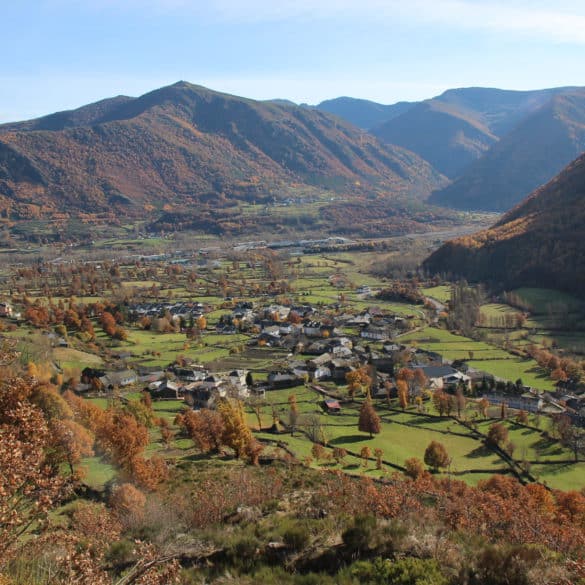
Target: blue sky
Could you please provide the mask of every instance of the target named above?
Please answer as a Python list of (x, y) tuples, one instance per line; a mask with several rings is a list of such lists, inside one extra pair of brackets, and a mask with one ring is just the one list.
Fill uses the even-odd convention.
[(342, 95), (364, 98), (386, 103), (432, 97), (451, 87), (482, 86), (522, 89), (585, 84), (585, 2), (578, 0), (111, 0), (3, 0), (2, 5), (2, 56), (0, 62), (0, 122), (30, 118), (120, 94), (137, 95), (182, 79), (218, 90), (259, 99), (282, 98), (311, 103)]

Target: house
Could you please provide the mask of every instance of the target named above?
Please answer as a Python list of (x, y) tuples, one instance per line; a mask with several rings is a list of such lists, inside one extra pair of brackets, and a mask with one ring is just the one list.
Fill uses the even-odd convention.
[(333, 359), (331, 362), (331, 376), (334, 381), (341, 382), (345, 382), (346, 378), (346, 374), (354, 369), (351, 362), (345, 359)]
[(8, 303), (2, 302), (4, 303), (0, 303), (0, 317), (12, 317), (13, 313), (13, 311), (12, 306)]
[(187, 381), (189, 382), (202, 381), (208, 376), (208, 372), (201, 367), (183, 367), (175, 366), (173, 370), (176, 376), (181, 380)]
[(330, 337), (334, 332), (334, 327), (330, 325), (324, 325), (317, 321), (309, 321), (303, 325), (302, 333), (309, 337)]
[(389, 340), (392, 336), (392, 331), (389, 327), (385, 326), (380, 326), (370, 325), (360, 330), (360, 337), (365, 339), (377, 341), (384, 341)]
[(340, 403), (336, 400), (332, 399), (326, 399), (323, 403), (325, 411), (329, 414), (339, 414), (341, 411), (341, 407)]
[(429, 381), (429, 387), (432, 389), (442, 389), (456, 386), (462, 383), (466, 388), (471, 389), (471, 378), (465, 374), (463, 374), (450, 366), (415, 366), (415, 369), (421, 369)]
[(204, 408), (214, 408), (217, 402), (220, 398), (225, 397), (225, 390), (221, 388), (204, 387), (201, 382), (194, 382), (185, 387), (185, 400), (196, 410)]
[(311, 359), (307, 361), (308, 366), (312, 367), (312, 368), (316, 369), (327, 364), (331, 361), (332, 357), (331, 353), (326, 352), (316, 357)]
[(176, 383), (168, 380), (164, 380), (153, 389), (149, 388), (149, 392), (153, 400), (183, 400), (183, 387)]
[(491, 405), (500, 405), (504, 403), (510, 408), (535, 413), (541, 411), (544, 403), (540, 397), (533, 394), (526, 394), (519, 396), (490, 393), (486, 393), (481, 397), (488, 400)]
[(271, 389), (278, 389), (295, 387), (304, 383), (303, 379), (298, 377), (294, 372), (281, 372), (275, 371), (269, 373), (267, 380)]
[(160, 381), (162, 381), (165, 376), (165, 371), (155, 371), (147, 373), (140, 375), (138, 381), (141, 383), (151, 384)]
[(377, 371), (388, 374), (393, 375), (394, 373), (394, 361), (391, 357), (387, 357), (377, 356), (372, 358), (371, 363), (375, 367)]
[(123, 387), (134, 384), (138, 381), (138, 377), (135, 371), (131, 370), (122, 370), (124, 371), (110, 372), (103, 377), (99, 378), (105, 389), (112, 390), (117, 387)]

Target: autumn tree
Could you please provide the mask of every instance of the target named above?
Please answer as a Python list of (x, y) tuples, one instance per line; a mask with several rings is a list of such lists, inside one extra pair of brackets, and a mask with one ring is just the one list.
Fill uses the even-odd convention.
[(423, 462), (417, 458), (410, 458), (404, 461), (404, 465), (405, 469), (404, 474), (408, 477), (415, 480), (422, 476), (425, 471)]
[(168, 450), (171, 446), (174, 438), (174, 433), (170, 427), (168, 421), (164, 418), (159, 418), (158, 425), (160, 430), (161, 436), (161, 442)]
[(224, 419), (219, 412), (208, 409), (200, 409), (199, 411), (187, 410), (178, 417), (177, 423), (183, 428), (188, 436), (202, 453), (206, 453), (211, 451), (220, 452), (222, 445), (224, 433)]
[(374, 456), (376, 459), (376, 468), (377, 470), (381, 470), (382, 468), (383, 450), (379, 448), (375, 448), (374, 451)]
[(506, 443), (508, 439), (508, 429), (505, 424), (499, 423), (493, 423), (489, 428), (486, 438), (487, 441), (490, 445), (502, 448)]
[(347, 456), (347, 450), (341, 447), (334, 447), (333, 450), (333, 458), (337, 464), (342, 464), (344, 460)]
[(369, 374), (369, 370), (367, 366), (363, 366), (347, 373), (345, 377), (348, 385), (348, 391), (351, 398), (353, 399), (356, 391), (367, 392), (365, 391), (371, 387), (372, 379)]
[(403, 379), (397, 379), (396, 384), (397, 391), (399, 403), (402, 409), (405, 410), (408, 405), (409, 400), (408, 399), (409, 395), (408, 388), (408, 383)]
[(366, 445), (361, 448), (360, 452), (360, 456), (363, 460), (363, 463), (364, 467), (368, 467), (368, 461), (371, 456), (371, 448)]
[(288, 399), (289, 407), (289, 427), (291, 432), (291, 436), (293, 435), (298, 421), (299, 413), (296, 396), (293, 392), (293, 394), (289, 395)]
[(261, 446), (252, 435), (251, 431), (246, 422), (245, 415), (241, 402), (239, 400), (223, 399), (218, 403), (218, 411), (222, 418), (223, 422), (223, 427), (222, 442), (227, 446), (232, 448), (237, 458), (247, 458), (252, 464), (257, 464), (259, 455), (261, 450)]
[(459, 385), (456, 390), (455, 399), (457, 410), (457, 417), (460, 418), (466, 407), (466, 399), (464, 395), (463, 390)]
[(88, 457), (94, 455), (94, 446), (95, 438), (92, 433), (84, 427), (73, 420), (69, 419), (55, 421), (52, 426), (54, 446), (61, 453), (60, 457), (66, 461), (72, 476), (78, 474), (78, 467), (83, 457)]
[(488, 419), (488, 410), (490, 405), (489, 401), (485, 398), (481, 398), (478, 402), (478, 408), (480, 412), (484, 419)]
[(148, 429), (137, 421), (135, 417), (124, 411), (112, 409), (108, 413), (108, 417), (104, 420), (104, 424), (96, 429), (96, 437), (98, 444), (102, 450), (111, 461), (125, 470), (130, 470), (135, 458), (140, 456), (149, 442)]
[(20, 544), (20, 538), (33, 527), (40, 529), (50, 510), (69, 492), (70, 482), (59, 473), (59, 466), (51, 452), (53, 440), (45, 417), (40, 409), (28, 400), (34, 386), (34, 381), (20, 377), (5, 378), (0, 381), (0, 470), (0, 565), (9, 560), (11, 555)]
[(434, 406), (441, 416), (445, 415), (450, 416), (453, 406), (453, 397), (441, 389), (437, 389), (433, 394), (432, 398)]
[(381, 420), (374, 408), (371, 399), (367, 398), (363, 403), (360, 409), (358, 424), (358, 429), (362, 432), (369, 433), (371, 439), (375, 433), (376, 434), (380, 433), (381, 425)]
[(314, 459), (318, 461), (320, 461), (325, 458), (327, 452), (324, 446), (318, 443), (314, 443), (312, 446), (311, 450), (311, 454)]
[(122, 519), (126, 521), (130, 520), (141, 519), (144, 515), (144, 510), (146, 502), (146, 498), (145, 494), (133, 485), (129, 483), (124, 483), (115, 487), (112, 491), (109, 502), (116, 514)]
[(579, 455), (585, 453), (585, 430), (573, 424), (571, 420), (567, 415), (563, 414), (564, 415), (556, 416), (553, 420), (553, 424), (556, 431), (562, 444), (571, 449), (573, 452), (575, 462), (579, 461)]
[(451, 461), (449, 457), (446, 449), (443, 444), (433, 440), (427, 447), (424, 454), (424, 461), (428, 466), (437, 471), (441, 468), (445, 468), (449, 466)]

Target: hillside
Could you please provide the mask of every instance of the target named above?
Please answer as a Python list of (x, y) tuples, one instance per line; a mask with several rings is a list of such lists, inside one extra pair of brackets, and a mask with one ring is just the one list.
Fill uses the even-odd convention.
[(410, 102), (400, 102), (390, 105), (386, 105), (368, 100), (345, 97), (340, 97), (334, 99), (326, 100), (318, 104), (315, 108), (321, 111), (333, 114), (346, 120), (358, 127), (367, 130), (384, 123), (404, 113), (417, 104)]
[(476, 162), (456, 181), (430, 198), (433, 203), (461, 209), (477, 209), (495, 211), (505, 211), (511, 208), (530, 192), (552, 178), (585, 149), (585, 90), (576, 91), (556, 96), (544, 106), (524, 120)]
[(555, 95), (568, 92), (572, 88), (560, 88), (531, 91), (513, 91), (485, 88), (465, 88), (450, 90), (439, 96), (420, 103), (403, 114), (383, 124), (372, 129), (372, 133), (385, 142), (402, 146), (417, 153), (442, 173), (451, 178), (459, 176), (466, 167), (482, 156), (521, 121), (549, 101)]
[(220, 93), (182, 82), (134, 98), (118, 97), (69, 112), (64, 112), (36, 120), (0, 126), (0, 212), (12, 218), (32, 217), (54, 213), (95, 213), (112, 211), (124, 215), (144, 215), (145, 209), (162, 208), (165, 204), (183, 206), (211, 199), (219, 207), (234, 199), (259, 201), (276, 196), (292, 183), (337, 189), (346, 192), (363, 193), (375, 187), (389, 195), (424, 195), (445, 182), (443, 178), (417, 156), (399, 147), (385, 146), (353, 126), (320, 111), (270, 102), (260, 102)]
[(526, 286), (552, 286), (585, 296), (585, 243), (583, 226), (585, 222), (585, 155), (581, 155), (553, 180), (533, 193), (491, 228), (473, 235), (448, 242), (431, 255), (423, 265), (429, 272), (449, 274), (475, 281), (487, 281), (507, 287)]

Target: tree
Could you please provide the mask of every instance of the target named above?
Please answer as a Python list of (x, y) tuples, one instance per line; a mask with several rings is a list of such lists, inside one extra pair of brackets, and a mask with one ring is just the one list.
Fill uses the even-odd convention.
[(326, 453), (326, 449), (322, 445), (318, 443), (314, 443), (312, 446), (311, 450), (311, 454), (315, 460), (319, 461), (325, 458)]
[(207, 322), (206, 318), (202, 315), (197, 318), (196, 324), (199, 331), (204, 331), (207, 327)]
[(171, 429), (168, 422), (165, 418), (159, 418), (158, 425), (160, 429), (161, 437), (161, 441), (167, 449), (171, 447), (174, 437), (174, 433)]
[(144, 514), (144, 509), (146, 502), (146, 496), (132, 484), (128, 483), (124, 483), (114, 488), (110, 497), (110, 504), (118, 516), (126, 520), (130, 520), (130, 518), (142, 518)]
[(295, 394), (291, 394), (288, 398), (289, 408), (289, 427), (291, 432), (291, 436), (293, 435), (298, 421), (299, 414), (296, 396)]
[(575, 462), (579, 461), (579, 455), (585, 452), (585, 430), (573, 424), (570, 418), (566, 415), (556, 416), (553, 422), (561, 442), (573, 451)]
[(233, 449), (237, 458), (247, 458), (251, 463), (256, 464), (261, 450), (261, 446), (253, 437), (251, 431), (246, 422), (242, 405), (239, 400), (227, 399), (222, 399), (218, 405), (218, 411), (222, 418), (223, 422), (223, 433), (222, 438), (225, 445)]
[(488, 410), (490, 405), (489, 401), (485, 398), (483, 398), (479, 400), (478, 404), (478, 408), (484, 419), (488, 419)]
[(95, 439), (92, 433), (82, 426), (70, 419), (56, 421), (52, 426), (53, 435), (55, 443), (60, 452), (62, 457), (66, 461), (72, 476), (76, 474), (76, 467), (80, 462), (83, 457), (92, 456), (94, 452), (93, 448)]
[(425, 472), (423, 463), (420, 459), (416, 458), (410, 458), (404, 461), (404, 465), (405, 469), (404, 474), (408, 477), (415, 480), (422, 476)]
[(380, 433), (381, 421), (373, 406), (371, 399), (367, 398), (362, 404), (359, 415), (358, 428), (360, 431), (369, 433), (371, 439), (375, 433), (376, 434)]
[(437, 389), (433, 394), (433, 403), (440, 416), (444, 416), (445, 414), (450, 415), (453, 405), (453, 398), (441, 389)]
[(368, 467), (368, 461), (371, 456), (371, 449), (366, 445), (361, 448), (360, 452), (360, 456), (363, 460), (364, 467)]
[(449, 457), (446, 449), (443, 444), (433, 440), (427, 447), (424, 454), (424, 462), (430, 467), (436, 471), (440, 468), (444, 468), (448, 467), (451, 461)]
[(339, 447), (334, 447), (333, 452), (333, 457), (337, 464), (342, 464), (346, 456), (347, 458), (347, 450), (343, 448)]
[[(19, 538), (33, 527), (41, 528), (43, 522), (52, 508), (69, 493), (71, 485), (69, 480), (59, 473), (59, 466), (51, 451), (54, 443), (48, 424), (41, 410), (28, 400), (36, 382), (22, 377), (5, 378), (0, 381), (0, 475), (0, 565), (9, 560), (11, 555), (20, 543)], [(0, 362), (4, 356), (0, 356)]]
[(220, 413), (209, 409), (202, 409), (198, 411), (188, 410), (182, 414), (177, 422), (184, 429), (186, 433), (196, 446), (203, 453), (207, 453), (211, 451), (220, 452), (222, 444), (224, 432), (224, 419)]
[(112, 409), (106, 412), (106, 417), (95, 431), (98, 444), (111, 461), (127, 471), (131, 470), (134, 460), (140, 456), (149, 442), (149, 436), (148, 429), (137, 421), (135, 417), (124, 411)]
[(489, 428), (487, 435), (487, 440), (488, 444), (502, 448), (506, 443), (508, 439), (508, 428), (504, 424), (500, 423), (493, 423)]
[(367, 366), (363, 366), (359, 368), (349, 372), (345, 376), (348, 387), (348, 392), (352, 400), (357, 390), (364, 392), (369, 389), (372, 382), (372, 379), (369, 374), (369, 370)]
[(396, 384), (397, 391), (398, 395), (399, 403), (402, 409), (405, 410), (408, 405), (408, 398), (409, 394), (408, 389), (408, 385), (406, 381), (402, 379), (397, 379)]
[(466, 403), (466, 399), (463, 392), (462, 388), (459, 386), (457, 386), (455, 398), (457, 409), (457, 414), (458, 418), (461, 418), (461, 414), (465, 411)]
[(376, 459), (376, 469), (381, 470), (382, 468), (383, 450), (379, 448), (375, 448), (374, 451), (374, 455)]

